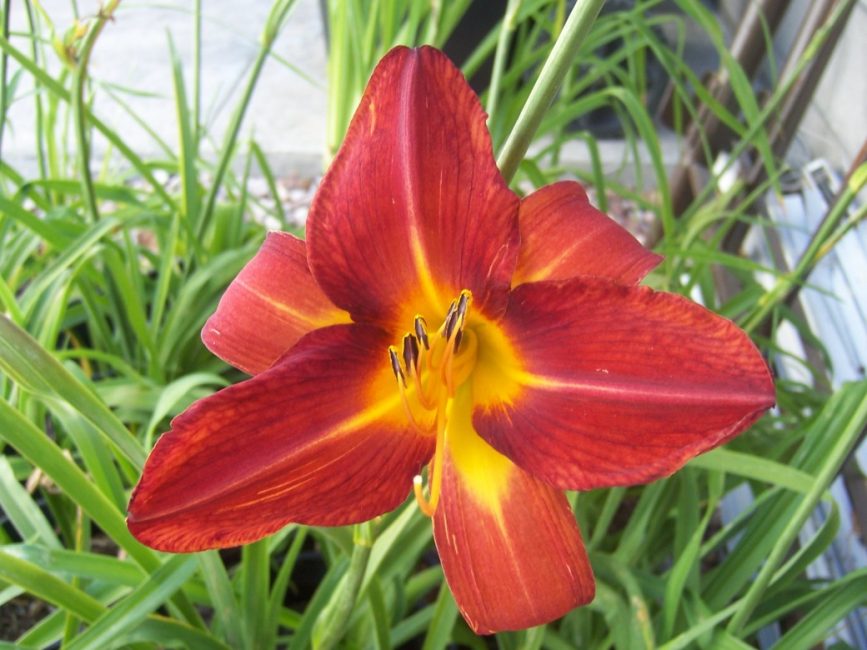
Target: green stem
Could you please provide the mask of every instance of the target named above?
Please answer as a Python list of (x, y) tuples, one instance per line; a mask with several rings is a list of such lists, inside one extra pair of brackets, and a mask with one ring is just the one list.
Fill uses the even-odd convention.
[(561, 33), (557, 39), (523, 108), (514, 127), (505, 144), (497, 160), (501, 173), (507, 182), (511, 181), (525, 155), (546, 111), (552, 102), (567, 71), (573, 64), (579, 48), (606, 0), (577, 0)]
[[(802, 76), (803, 72), (812, 62), (838, 22), (845, 15), (849, 2), (840, 2), (835, 6), (832, 14), (815, 34), (795, 66), (787, 77), (775, 86), (773, 93), (763, 106), (758, 116), (742, 135), (737, 143), (729, 153), (727, 160), (715, 173), (715, 178), (721, 178), (723, 174), (732, 168), (754, 144), (758, 135), (774, 117), (778, 115), (780, 108), (794, 85)], [(679, 217), (686, 220), (698, 206), (704, 206), (709, 202), (712, 195), (718, 191), (718, 183), (707, 183), (693, 200), (688, 211)]]
[(194, 138), (197, 154), (201, 135), (201, 68), (202, 64), (201, 60), (202, 48), (202, 19), (201, 0), (194, 0), (194, 32), (193, 61), (193, 118)]
[[(0, 160), (2, 160), (2, 146), (6, 123), (6, 116), (8, 100), (7, 93), (8, 54), (4, 52), (0, 58)], [(3, 5), (2, 24), (2, 33), (4, 38), (8, 39), (9, 35), (10, 21), (10, 12), (11, 0), (5, 0)]]
[(522, 0), (509, 0), (499, 31), (492, 72), (487, 107), (490, 123), (497, 118), (497, 112), (500, 88), (507, 55), (512, 36), (516, 27), (516, 19)]
[(335, 156), (347, 127), (349, 106), (354, 80), (350, 73), (351, 58), (348, 54), (348, 43), (347, 6), (337, 6), (333, 0), (329, 0), (327, 4), (328, 11), (329, 49), (327, 65), (328, 87), (328, 96), (326, 120), (326, 165)]
[(196, 555), (200, 565), (200, 573), (209, 593), (215, 617), (223, 628), (226, 642), (232, 647), (241, 647), (243, 636), (241, 629), (244, 619), (240, 616), (235, 595), (224, 564), (217, 551), (207, 551)]
[(247, 647), (254, 648), (264, 647), (263, 639), (268, 633), (265, 617), (268, 612), (267, 608), (270, 572), (269, 540), (266, 538), (247, 545), (242, 549), (242, 566), (241, 605), (244, 618), (243, 629)]
[(752, 585), (740, 603), (737, 611), (729, 623), (727, 629), (732, 635), (737, 635), (763, 597), (777, 567), (785, 556), (806, 520), (831, 482), (837, 474), (852, 448), (859, 439), (867, 420), (867, 395), (865, 395), (849, 420), (846, 429), (838, 439), (828, 455), (810, 490), (806, 494), (788, 523)]
[[(35, 143), (38, 163), (40, 174), (40, 178), (47, 179), (48, 177), (45, 148), (43, 139), (44, 129), (44, 118), (42, 92), (34, 92), (35, 112)], [(31, 44), (34, 62), (38, 67), (39, 55), (39, 50), (38, 39), (35, 37), (38, 32), (35, 14), (31, 3), (29, 0), (24, 4), (27, 15), (28, 23), (30, 32), (34, 37)], [(4, 57), (9, 55), (4, 49)], [(8, 40), (8, 36), (4, 36), (4, 40)]]
[[(807, 248), (803, 253), (792, 271), (778, 278), (775, 284), (758, 302), (755, 309), (742, 324), (743, 329), (749, 333), (755, 331), (766, 319), (774, 308), (789, 297), (793, 289), (801, 285), (807, 278), (821, 258), (830, 250), (829, 243), (836, 242), (834, 236), (842, 219), (846, 216), (849, 207), (862, 187), (867, 181), (867, 173), (854, 178), (846, 187), (838, 200), (812, 237)], [(854, 220), (861, 219), (856, 212)]]
[(849, 216), (845, 223), (840, 226), (832, 235), (830, 235), (816, 254), (816, 264), (826, 255), (835, 249), (840, 240), (844, 238), (851, 230), (867, 219), (867, 204), (865, 204)]
[[(84, 106), (85, 114), (90, 123), (117, 151), (121, 153), (147, 182), (170, 210), (177, 210), (175, 202), (165, 189), (155, 178), (149, 166), (124, 141), (121, 137)], [(0, 48), (19, 64), (24, 69), (33, 76), (34, 82), (46, 90), (51, 97), (70, 103), (74, 100), (62, 84), (11, 44), (8, 39), (0, 37)], [(57, 102), (50, 99), (47, 123), (39, 132), (44, 135), (50, 131), (50, 127), (56, 121), (52, 114), (56, 112)], [(59, 178), (61, 174), (53, 172), (47, 175)], [(54, 140), (46, 135), (49, 148)], [(53, 166), (51, 153), (49, 150), (49, 167)]]
[(80, 50), (73, 77), (73, 112), (83, 195), (86, 207), (92, 221), (99, 221), (99, 215), (92, 175), (90, 169), (90, 149), (88, 140), (87, 111), (85, 99), (88, 63), (95, 43), (106, 23), (111, 18), (121, 0), (110, 0), (98, 13), (94, 23), (88, 31)]
[(234, 150), (240, 128), (262, 70), (286, 16), (288, 12), (294, 4), (294, 0), (277, 0), (273, 6), (262, 35), (260, 49), (244, 89), (242, 97), (233, 114), (223, 142), (222, 152), (213, 181), (205, 203), (205, 208), (197, 225), (195, 235), (200, 240), (214, 212), (216, 205), (217, 196)]
[(342, 588), (333, 607), (328, 609), (328, 623), (322, 636), (316, 646), (316, 650), (329, 650), (335, 647), (344, 635), (359, 593), (362, 582), (365, 574), (373, 543), (372, 524), (368, 522), (355, 526), (353, 540), (354, 546), (349, 566), (342, 582)]

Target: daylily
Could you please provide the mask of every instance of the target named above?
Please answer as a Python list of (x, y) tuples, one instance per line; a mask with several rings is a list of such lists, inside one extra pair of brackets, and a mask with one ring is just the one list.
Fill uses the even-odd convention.
[(139, 540), (157, 549), (185, 552), (250, 543), (294, 521), (319, 527), (363, 522), (396, 508), (413, 489), (420, 508), (432, 518), (434, 537), (446, 578), (465, 619), (478, 634), (546, 623), (594, 597), (594, 579), (576, 522), (563, 492), (643, 483), (671, 474), (691, 458), (732, 438), (753, 423), (774, 401), (773, 384), (766, 364), (747, 336), (732, 323), (683, 298), (636, 285), (661, 260), (590, 203), (578, 183), (562, 181), (519, 199), (498, 174), (482, 107), (458, 70), (437, 50), (393, 49), (375, 69), (339, 152), (321, 184), (310, 211), (307, 242), (283, 233), (270, 233), (259, 252), (232, 283), (201, 334), (209, 350), (254, 377), (192, 404), (157, 442), (129, 505), (129, 528)]

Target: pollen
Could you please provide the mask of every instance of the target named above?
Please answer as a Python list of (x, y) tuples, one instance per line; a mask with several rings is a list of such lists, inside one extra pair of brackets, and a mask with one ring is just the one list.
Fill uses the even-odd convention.
[(458, 388), (469, 379), (476, 364), (478, 343), (474, 332), (466, 327), (473, 294), (468, 290), (463, 290), (451, 303), (437, 332), (429, 335), (427, 321), (420, 315), (415, 315), (412, 330), (403, 335), (400, 351), (396, 345), (388, 348), (390, 363), (408, 422), (421, 434), (434, 436), (436, 443), (434, 456), (428, 467), (428, 489), (426, 495), (422, 475), (414, 476), (413, 491), (422, 513), (432, 517), (437, 507), (441, 488), (443, 460), (448, 432), (448, 414)]

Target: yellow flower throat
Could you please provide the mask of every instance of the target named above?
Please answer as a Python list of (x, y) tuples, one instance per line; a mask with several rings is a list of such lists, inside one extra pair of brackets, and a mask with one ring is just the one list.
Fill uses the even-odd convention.
[(425, 496), (420, 474), (414, 477), (413, 486), (415, 497), (423, 513), (432, 517), (440, 496), (448, 419), (457, 388), (467, 381), (476, 365), (478, 353), (478, 341), (474, 331), (465, 328), (469, 308), (473, 297), (469, 290), (463, 290), (457, 299), (452, 301), (441, 326), (435, 335), (429, 337), (425, 320), (420, 314), (414, 317), (414, 332), (404, 334), (402, 352), (395, 346), (389, 346), (389, 355), (392, 369), (396, 378), (406, 416), (415, 429), (426, 435), (436, 434), (435, 453), (429, 469), (429, 495)]

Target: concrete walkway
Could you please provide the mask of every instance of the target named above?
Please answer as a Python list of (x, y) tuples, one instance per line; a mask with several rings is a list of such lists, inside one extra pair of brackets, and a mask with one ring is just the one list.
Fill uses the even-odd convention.
[[(107, 24), (95, 47), (90, 70), (93, 79), (110, 87), (97, 87), (94, 104), (96, 114), (120, 133), (128, 145), (145, 159), (162, 156), (158, 143), (110, 95), (109, 90), (118, 95), (173, 149), (177, 149), (178, 135), (168, 38), (169, 33), (184, 63), (188, 101), (192, 102), (193, 23), (192, 0), (176, 0), (160, 3), (122, 1), (114, 21)], [(324, 31), (318, 0), (297, 0), (273, 52), (303, 72), (307, 80), (274, 58), (266, 63), (242, 129), (242, 143), (252, 135), (267, 153), (279, 174), (292, 170), (309, 176), (320, 172), (325, 139), (326, 84)], [(205, 0), (203, 4), (202, 81), (202, 115), (210, 141), (204, 145), (212, 150), (220, 145), (225, 129), (243, 88), (244, 81), (258, 50), (258, 39), (272, 3), (268, 0), (239, 3), (228, 0)], [(3, 158), (24, 173), (35, 170), (34, 123), (31, 79), (25, 74), (16, 94), (17, 100), (10, 110), (12, 128), (5, 133)], [(61, 35), (73, 21), (71, 0), (42, 0), (42, 5)], [(12, 3), (12, 32), (26, 32), (26, 16), (22, 5)], [(77, 0), (82, 16), (93, 15), (99, 8), (98, 0)], [(94, 164), (98, 164), (107, 146), (99, 138), (94, 144)], [(30, 43), (20, 35), (12, 40), (19, 49), (29, 52)], [(53, 49), (47, 48), (56, 74), (62, 69)], [(11, 64), (10, 75), (17, 69)]]

